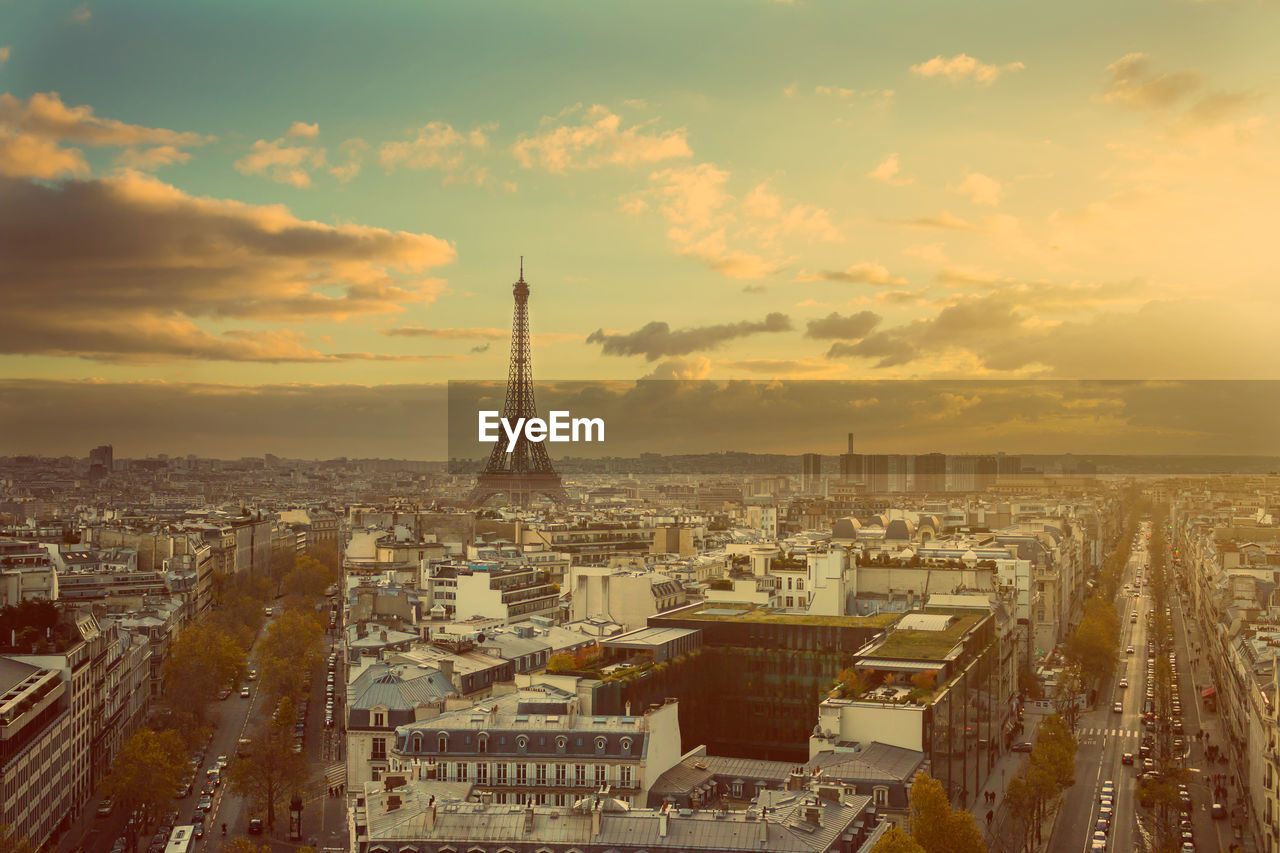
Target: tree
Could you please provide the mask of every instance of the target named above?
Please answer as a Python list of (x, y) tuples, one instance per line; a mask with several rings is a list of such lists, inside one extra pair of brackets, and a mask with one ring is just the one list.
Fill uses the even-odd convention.
[(291, 609), (283, 613), (270, 624), (259, 651), (259, 672), (261, 688), (273, 700), (288, 696), (297, 701), (305, 694), (312, 674), (318, 670), (324, 656), (323, 627), (317, 614)]
[(242, 836), (223, 842), (219, 848), (219, 853), (271, 853), (271, 848), (269, 844), (256, 845), (251, 839), (245, 836)]
[(277, 806), (283, 805), (292, 794), (306, 786), (309, 777), (307, 763), (303, 755), (293, 751), (293, 735), (295, 707), (291, 699), (285, 696), (280, 702), (274, 715), (264, 723), (252, 739), (247, 756), (236, 760), (228, 769), (228, 778), (231, 788), (248, 799), (255, 808), (265, 810), (267, 827), (273, 829)]
[(924, 853), (924, 848), (906, 832), (897, 826), (891, 826), (872, 848), (870, 853)]
[(165, 692), (170, 704), (184, 725), (198, 726), (207, 722), (208, 707), (220, 691), (238, 682), (244, 673), (246, 662), (246, 653), (243, 647), (220, 627), (198, 622), (184, 630), (171, 644), (164, 671)]
[(292, 569), (283, 579), (283, 586), (287, 595), (307, 605), (312, 604), (324, 597), (324, 593), (333, 580), (331, 573), (323, 563), (312, 557), (304, 555), (297, 558)]
[(910, 815), (909, 822), (912, 838), (927, 853), (986, 853), (983, 837), (972, 814), (965, 809), (953, 809), (940, 782), (921, 771), (914, 779), (910, 796)]
[(1085, 686), (1083, 673), (1078, 663), (1068, 663), (1058, 681), (1052, 702), (1055, 711), (1073, 733), (1077, 729), (1081, 709), (1079, 701)]
[[(141, 826), (151, 825), (166, 810), (187, 769), (186, 749), (182, 737), (172, 729), (158, 732), (148, 728), (142, 728), (135, 731), (123, 745), (102, 785), (102, 790), (127, 812), (137, 809), (141, 816)], [(139, 825), (129, 823), (130, 840), (135, 850)]]

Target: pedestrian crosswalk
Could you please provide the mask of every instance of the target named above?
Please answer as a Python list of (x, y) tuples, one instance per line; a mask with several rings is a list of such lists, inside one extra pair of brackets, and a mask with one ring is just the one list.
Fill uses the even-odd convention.
[(338, 786), (346, 783), (346, 766), (345, 762), (337, 762), (326, 766), (324, 777), (326, 786)]
[(1093, 736), (1091, 737), (1105, 736), (1121, 738), (1140, 738), (1144, 732), (1138, 729), (1092, 728), (1083, 728), (1079, 731), (1081, 736)]

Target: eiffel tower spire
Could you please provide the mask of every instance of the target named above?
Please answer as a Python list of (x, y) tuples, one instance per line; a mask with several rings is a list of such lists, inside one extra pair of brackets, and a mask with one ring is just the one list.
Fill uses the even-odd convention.
[[(543, 442), (529, 442), (522, 432), (512, 451), (508, 454), (506, 442), (501, 440), (495, 443), (487, 464), (469, 498), (469, 505), (479, 507), (496, 495), (506, 494), (512, 503), (527, 505), (536, 494), (542, 494), (557, 503), (568, 503), (560, 477), (555, 471)], [(534, 396), (528, 314), (529, 285), (523, 278), (523, 259), (521, 255), (519, 280), (513, 284), (514, 306), (509, 372), (502, 416), (513, 423), (520, 418), (530, 419), (538, 416)]]

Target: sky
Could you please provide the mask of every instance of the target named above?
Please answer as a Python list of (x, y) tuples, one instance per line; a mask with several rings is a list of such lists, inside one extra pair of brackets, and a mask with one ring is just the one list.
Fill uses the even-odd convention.
[[(1280, 139), (1276, 125), (1280, 4), (1256, 0), (956, 4), (739, 0), (634, 4), (578, 3), (0, 2), (0, 453), (80, 453), (105, 440), (130, 453), (284, 454), (417, 456), (439, 445), (441, 383), (505, 378), (514, 281), (523, 255), (539, 380), (717, 379), (972, 380), (1280, 379), (1273, 331), (1279, 318), (1274, 223), (1280, 220)], [(325, 432), (325, 406), (363, 399), (378, 416)], [(76, 412), (55, 430), (31, 427), (32, 411)], [(846, 424), (832, 423), (830, 446), (804, 449), (838, 452)], [(418, 423), (390, 425), (406, 405)]]

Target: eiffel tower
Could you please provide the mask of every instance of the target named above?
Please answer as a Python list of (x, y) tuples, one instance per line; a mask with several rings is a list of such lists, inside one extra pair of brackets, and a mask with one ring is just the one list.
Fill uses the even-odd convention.
[[(529, 442), (522, 431), (512, 452), (506, 453), (507, 442), (504, 437), (495, 443), (485, 469), (478, 477), (476, 485), (468, 497), (468, 504), (473, 508), (479, 508), (496, 495), (505, 494), (511, 503), (527, 506), (538, 493), (559, 505), (569, 503), (561, 479), (552, 465), (543, 442)], [(518, 418), (537, 418), (532, 374), (528, 316), (529, 285), (523, 279), (523, 258), (521, 258), (520, 278), (513, 286), (515, 304), (512, 329), (509, 374), (502, 416), (513, 422)]]

